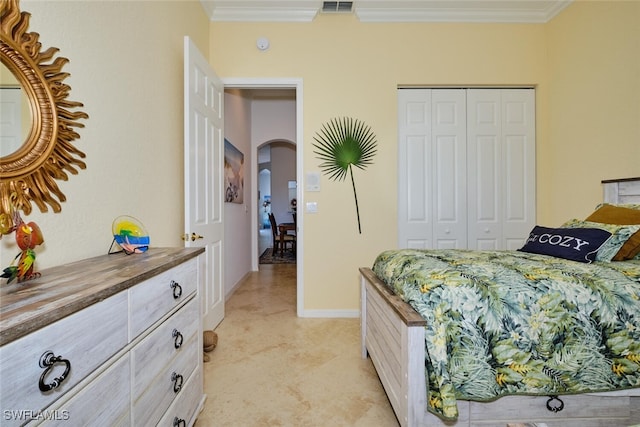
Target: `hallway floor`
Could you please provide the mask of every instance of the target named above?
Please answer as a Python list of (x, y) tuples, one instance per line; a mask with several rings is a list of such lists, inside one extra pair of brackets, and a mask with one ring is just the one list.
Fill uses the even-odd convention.
[(273, 238), (271, 228), (267, 229), (260, 229), (258, 239), (258, 257), (268, 248), (273, 247)]
[(260, 271), (251, 273), (227, 301), (225, 318), (216, 330), (219, 337), (218, 347), (210, 355), (211, 360), (204, 364), (206, 401), (195, 427), (253, 427), (266, 426), (317, 427), (333, 426), (397, 427), (398, 423), (370, 360), (360, 358), (359, 319), (317, 319), (296, 317), (296, 265), (260, 265)]

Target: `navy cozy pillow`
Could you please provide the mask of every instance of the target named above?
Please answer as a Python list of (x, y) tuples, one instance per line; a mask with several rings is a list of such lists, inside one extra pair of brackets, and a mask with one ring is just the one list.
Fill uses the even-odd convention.
[(551, 228), (535, 226), (528, 238), (525, 244), (519, 251), (547, 255), (581, 262), (590, 263), (595, 261), (597, 251), (600, 247), (612, 234), (606, 230), (595, 228)]

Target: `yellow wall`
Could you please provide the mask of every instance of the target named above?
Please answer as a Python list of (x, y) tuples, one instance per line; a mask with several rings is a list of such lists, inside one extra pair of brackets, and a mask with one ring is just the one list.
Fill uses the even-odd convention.
[[(111, 223), (118, 215), (127, 214), (138, 217), (148, 229), (153, 246), (182, 246), (183, 214), (183, 36), (190, 35), (204, 53), (209, 49), (209, 22), (198, 0), (164, 1), (40, 1), (22, 0), (20, 8), (32, 14), (29, 31), (38, 32), (43, 48), (56, 47), (60, 49), (59, 55), (71, 60), (62, 70), (72, 75), (64, 81), (72, 87), (69, 99), (82, 102), (90, 118), (82, 121), (86, 128), (78, 130), (81, 136), (74, 145), (86, 154), (87, 169), (59, 184), (67, 199), (60, 214), (47, 213), (41, 214), (36, 206), (26, 220), (38, 222), (43, 232), (45, 244), (37, 249), (36, 268), (41, 269), (93, 256), (106, 254), (112, 239)], [(18, 251), (12, 235), (0, 239), (0, 259), (2, 269), (9, 264)]]
[[(304, 93), (304, 171), (319, 171), (319, 163), (312, 151), (313, 137), (324, 122), (335, 116), (355, 116), (371, 126), (378, 139), (379, 149), (373, 165), (365, 171), (355, 170), (355, 176), (363, 234), (358, 234), (352, 189), (349, 182), (330, 182), (323, 175), (320, 193), (304, 193), (305, 201), (317, 201), (319, 213), (304, 217), (304, 258), (305, 310), (354, 309), (358, 306), (358, 266), (370, 266), (379, 251), (397, 246), (397, 85), (458, 85), (539, 84), (538, 97), (544, 98), (547, 91), (546, 45), (543, 25), (431, 24), (362, 24), (353, 16), (320, 15), (311, 23), (268, 24), (264, 23), (213, 23), (210, 56), (213, 67), (221, 77), (302, 77)], [(262, 35), (271, 40), (271, 48), (264, 53), (256, 49), (255, 42)], [(540, 144), (544, 145), (544, 121), (539, 126)]]
[(538, 171), (539, 182), (544, 182), (543, 199), (539, 206), (543, 213), (542, 218), (552, 225), (558, 225), (570, 217), (586, 217), (602, 199), (601, 180), (606, 179), (640, 176), (640, 1), (580, 1), (572, 5), (547, 25), (549, 69), (549, 142), (545, 156), (548, 166)]

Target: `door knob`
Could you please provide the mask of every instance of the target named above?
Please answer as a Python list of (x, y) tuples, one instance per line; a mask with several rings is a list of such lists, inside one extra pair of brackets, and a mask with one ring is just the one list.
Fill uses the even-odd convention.
[(202, 239), (204, 237), (195, 233), (191, 233), (191, 235), (190, 235), (186, 233), (181, 236), (181, 238), (184, 242), (185, 241), (189, 240), (194, 241), (198, 239)]

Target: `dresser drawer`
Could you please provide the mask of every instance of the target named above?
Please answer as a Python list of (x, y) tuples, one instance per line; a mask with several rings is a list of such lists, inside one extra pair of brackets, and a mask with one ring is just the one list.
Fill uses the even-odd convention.
[(194, 335), (190, 340), (184, 342), (184, 346), (154, 378), (139, 397), (134, 396), (133, 407), (133, 422), (134, 426), (143, 425), (155, 425), (175, 398), (183, 393), (185, 382), (198, 365), (198, 357), (201, 357), (202, 350), (198, 345), (198, 337)]
[[(28, 411), (39, 411), (48, 406), (64, 394), (118, 351), (127, 345), (127, 321), (128, 295), (126, 290), (10, 343), (0, 348), (0, 398), (3, 410)], [(41, 360), (48, 351), (54, 358), (60, 358), (51, 368), (41, 367)], [(68, 368), (69, 372), (56, 388), (46, 391), (40, 391), (39, 382), (44, 386), (54, 384)], [(3, 420), (3, 425), (20, 425), (21, 420)], [(46, 360), (51, 362), (52, 356)]]
[(193, 299), (141, 341), (131, 352), (132, 356), (133, 396), (136, 400), (147, 389), (152, 382), (170, 363), (179, 353), (189, 351), (185, 348), (190, 344), (196, 336), (198, 328), (198, 313), (199, 307), (197, 299)]
[(100, 427), (119, 427), (130, 426), (130, 384), (129, 353), (120, 358), (86, 387), (71, 399), (53, 412), (57, 416), (55, 421), (47, 421), (41, 425), (48, 427), (57, 426), (66, 427), (70, 425)]
[(198, 408), (202, 402), (203, 396), (203, 378), (201, 369), (197, 369), (191, 376), (185, 385), (184, 389), (171, 405), (158, 424), (158, 426), (175, 427), (184, 427), (194, 425)]
[[(480, 414), (486, 419), (497, 420), (512, 423), (522, 420), (527, 420), (537, 423), (547, 423), (551, 426), (569, 425), (571, 421), (558, 421), (559, 414), (564, 418), (590, 420), (590, 425), (595, 425), (595, 420), (600, 418), (602, 426), (608, 426), (621, 425), (615, 420), (622, 418), (629, 420), (630, 414), (630, 401), (622, 397), (613, 397), (586, 395), (569, 395), (559, 396), (564, 405), (561, 413), (553, 412), (547, 409), (546, 405), (550, 397), (546, 396), (505, 396), (495, 401), (482, 404), (478, 402), (470, 402), (469, 409), (470, 416), (473, 420)], [(559, 401), (550, 402), (551, 406), (559, 406)], [(495, 421), (484, 424), (488, 425), (496, 425)], [(575, 425), (583, 425), (578, 420)]]
[(178, 305), (182, 303), (197, 290), (197, 259), (192, 259), (143, 282), (129, 290), (131, 304), (130, 339), (132, 340)]

